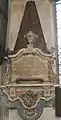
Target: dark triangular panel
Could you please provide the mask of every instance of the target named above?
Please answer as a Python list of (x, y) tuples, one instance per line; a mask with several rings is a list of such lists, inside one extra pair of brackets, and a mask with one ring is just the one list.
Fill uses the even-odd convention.
[(30, 31), (34, 32), (33, 33), (38, 35), (39, 36), (38, 40), (34, 43), (34, 47), (36, 47), (42, 50), (43, 52), (48, 53), (48, 49), (47, 51), (45, 40), (43, 34), (42, 29), (39, 18), (37, 11), (36, 6), (34, 1), (28, 1), (26, 5), (24, 13), (20, 27), (18, 35), (15, 46), (14, 51), (16, 51), (16, 52), (20, 49), (25, 48), (23, 47), (27, 47), (28, 42), (29, 41), (25, 40), (24, 35)]

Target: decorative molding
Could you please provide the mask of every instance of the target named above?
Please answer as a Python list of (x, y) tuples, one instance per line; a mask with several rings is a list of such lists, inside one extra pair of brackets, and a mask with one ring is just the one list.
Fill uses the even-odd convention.
[[(10, 61), (12, 62), (8, 63), (7, 61), (7, 69), (5, 74), (4, 75), (4, 79), (8, 74), (8, 76), (10, 79), (10, 80), (7, 78), (9, 82), (14, 82), (15, 84), (15, 82), (19, 83), (17, 82), (23, 83), (25, 82), (26, 84), (27, 80), (30, 84), (32, 80), (33, 82), (31, 83), (39, 83), (44, 82), (42, 83), (47, 82), (54, 83), (55, 79), (56, 81), (56, 76), (54, 72), (53, 73), (53, 69), (52, 67), (54, 63), (54, 59), (56, 59), (51, 55), (53, 54), (45, 54), (42, 52), (41, 51), (41, 50), (37, 48), (33, 48), (33, 42), (38, 39), (35, 39), (39, 37), (36, 35), (31, 31), (30, 31), (24, 36), (26, 36), (29, 42), (30, 43), (26, 46), (28, 47), (20, 50), (19, 51), (19, 52), (13, 55), (9, 55), (8, 57), (8, 59), (9, 57), (8, 62), (10, 58)], [(12, 72), (9, 72), (9, 75), (7, 70), (9, 69), (11, 70), (8, 70)], [(10, 68), (8, 67), (9, 65), (10, 67)], [(9, 77), (10, 76), (12, 77)]]
[[(34, 86), (34, 84), (29, 86), (27, 85), (25, 85), (21, 84), (21, 86), (16, 84), (12, 85), (13, 84), (9, 85), (0, 87), (2, 88), (4, 93), (7, 95), (9, 100), (13, 102), (19, 99), (21, 102), (22, 100), (22, 104), (27, 107), (34, 107), (37, 103), (39, 100), (40, 99), (45, 99), (47, 102), (50, 98), (51, 100), (54, 93), (55, 90), (53, 85), (52, 84), (48, 84), (44, 85), (40, 84), (38, 86)], [(29, 102), (30, 106), (26, 103), (26, 99), (28, 99), (28, 104)], [(31, 104), (29, 100), (31, 99)], [(34, 96), (34, 100), (33, 98)]]
[[(30, 86), (29, 88), (29, 86), (24, 88), (22, 84), (22, 87), (19, 86), (21, 85), (8, 85), (6, 86), (1, 86), (0, 89), (2, 89), (1, 93), (3, 94), (4, 100), (4, 102), (7, 98), (7, 104), (6, 104), (8, 107), (8, 111), (10, 107), (11, 108), (15, 108), (17, 109), (20, 116), (23, 120), (37, 120), (43, 113), (43, 108), (46, 107), (52, 106), (52, 102), (54, 94), (56, 93), (53, 92), (49, 92), (53, 94), (50, 96), (52, 97), (48, 98), (46, 97), (49, 96), (50, 95), (46, 95), (49, 94), (47, 92), (49, 91), (45, 91), (44, 94), (44, 95), (42, 93), (42, 91), (43, 87), (38, 86), (40, 87), (35, 86), (35, 87)], [(51, 90), (52, 91), (54, 91), (54, 86), (47, 85), (45, 85), (45, 89), (47, 87), (48, 90), (48, 86), (50, 86)], [(42, 97), (43, 96), (44, 96), (45, 95), (46, 98)], [(53, 86), (53, 89), (52, 88)]]

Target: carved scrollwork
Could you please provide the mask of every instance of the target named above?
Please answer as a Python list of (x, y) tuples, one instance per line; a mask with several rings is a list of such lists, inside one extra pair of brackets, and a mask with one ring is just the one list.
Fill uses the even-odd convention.
[[(17, 53), (13, 55), (8, 55), (8, 58), (6, 62), (6, 71), (4, 72), (3, 73), (5, 83), (14, 82), (14, 83), (18, 81), (16, 80), (20, 80), (19, 84), (23, 83), (22, 84), (25, 82), (23, 80), (28, 80), (28, 83), (34, 84), (38, 83), (42, 83), (40, 82), (43, 81), (43, 83), (50, 82), (50, 83), (54, 83), (54, 82), (56, 78), (56, 76), (53, 70), (52, 66), (54, 63), (54, 59), (52, 55), (50, 54), (44, 54), (41, 50), (37, 48), (33, 48), (33, 44), (34, 40), (35, 39), (39, 37), (33, 33), (31, 32), (33, 31), (28, 31), (30, 32), (26, 34), (28, 35), (26, 35), (29, 42), (28, 46), (27, 47), (27, 48), (22, 49)], [(31, 81), (33, 80), (33, 82), (29, 82)], [(27, 85), (27, 81), (26, 82)]]
[(47, 101), (50, 99), (52, 99), (52, 96), (54, 92), (54, 87), (52, 85), (48, 85), (42, 86), (42, 85), (38, 87), (37, 86), (35, 87), (39, 89), (34, 89), (36, 88), (32, 87), (32, 85), (28, 87), (30, 88), (27, 89), (28, 86), (24, 85), (26, 86), (18, 86), (12, 85), (14, 86), (10, 85), (10, 87), (8, 84), (8, 86), (4, 88), (4, 93), (7, 94), (8, 98), (10, 101), (14, 101), (18, 100), (22, 101), (23, 106), (25, 106), (25, 108), (34, 108), (32, 107), (36, 106), (38, 100), (41, 99), (41, 98), (46, 100)]
[[(48, 107), (50, 105), (51, 107), (52, 103), (52, 98), (54, 95), (53, 93), (53, 96), (49, 99), (48, 100), (43, 98), (44, 97), (40, 97), (40, 93), (42, 91), (39, 91), (39, 87), (37, 91), (39, 92), (36, 92), (30, 89), (29, 90), (25, 89), (27, 90), (23, 89), (25, 88), (19, 89), (17, 87), (13, 87), (12, 85), (12, 87), (8, 86), (3, 88), (3, 92), (4, 96), (7, 95), (8, 97), (9, 103), (11, 106), (12, 109), (15, 105), (17, 109), (20, 116), (23, 120), (36, 120), (41, 117), (41, 116), (43, 113), (43, 109), (44, 107)], [(16, 94), (13, 92), (16, 91)], [(16, 100), (15, 97), (15, 96), (17, 96)], [(33, 97), (35, 97), (34, 99), (33, 101)], [(9, 98), (10, 96), (11, 98), (12, 99)], [(18, 98), (22, 97), (21, 98), (21, 99)], [(26, 101), (28, 103), (25, 103)], [(11, 87), (11, 92), (10, 90)], [(24, 95), (24, 99), (23, 97)], [(24, 100), (25, 102), (23, 102)]]
[(53, 69), (54, 59), (50, 58), (48, 61), (48, 75), (49, 81), (54, 83), (56, 81), (57, 77), (57, 76), (53, 71)]
[(3, 78), (2, 76), (3, 82), (3, 84), (7, 84), (10, 83), (12, 75), (12, 71), (11, 60), (8, 56), (7, 59), (4, 59), (3, 66), (3, 72), (2, 70), (3, 74)]

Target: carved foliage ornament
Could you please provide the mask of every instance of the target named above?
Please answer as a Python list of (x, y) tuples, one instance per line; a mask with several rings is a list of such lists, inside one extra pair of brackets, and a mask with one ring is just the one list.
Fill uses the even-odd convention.
[(50, 85), (46, 86), (48, 85), (42, 86), (42, 85), (38, 87), (36, 85), (36, 89), (33, 85), (33, 88), (32, 86), (28, 87), (30, 86), (25, 87), (27, 86), (22, 86), (18, 85), (20, 86), (14, 85), (15, 86), (11, 85), (9, 85), (1, 88), (3, 88), (3, 93), (5, 93), (8, 97), (8, 99), (12, 104), (16, 104), (14, 103), (19, 100), (19, 105), (17, 105), (17, 109), (20, 116), (20, 118), (21, 116), (23, 120), (36, 120), (41, 116), (43, 112), (43, 108), (46, 106), (52, 105), (52, 101), (54, 93), (54, 87), (52, 85), (48, 86)]

